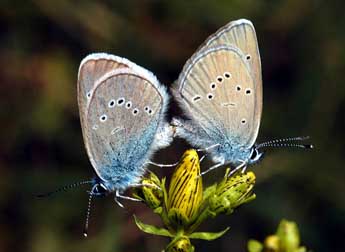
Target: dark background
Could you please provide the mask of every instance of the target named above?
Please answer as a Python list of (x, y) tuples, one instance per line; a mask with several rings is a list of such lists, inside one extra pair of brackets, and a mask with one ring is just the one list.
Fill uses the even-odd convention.
[[(185, 62), (207, 37), (229, 21), (241, 18), (249, 18), (256, 27), (262, 61), (264, 93), (264, 110), (258, 142), (278, 137), (310, 135), (316, 148), (312, 151), (277, 149), (268, 152), (263, 162), (252, 168), (257, 177), (256, 193), (257, 199), (239, 209), (232, 215), (209, 220), (201, 229), (214, 232), (231, 225), (231, 230), (215, 242), (195, 241), (197, 251), (246, 251), (246, 241), (250, 238), (263, 239), (266, 235), (274, 232), (280, 219), (285, 218), (296, 221), (300, 228), (303, 244), (313, 251), (345, 251), (344, 151), (345, 103), (344, 73), (345, 69), (345, 18), (343, 1), (292, 0), (264, 1), (186, 1), (46, 1), (42, 0), (22, 1), (0, 1), (0, 123), (0, 251), (23, 251), (44, 252), (79, 251), (160, 251), (168, 241), (164, 238), (155, 237), (139, 232), (133, 222), (132, 213), (149, 223), (160, 223), (144, 205), (125, 202), (126, 209), (119, 208), (111, 197), (95, 200), (91, 218), (89, 238), (83, 239), (82, 232), (85, 219), (87, 200), (86, 187), (44, 199), (36, 199), (33, 194), (52, 190), (60, 186), (92, 177), (93, 172), (85, 151), (80, 128), (76, 96), (76, 81), (79, 64), (83, 57), (92, 52), (106, 52), (125, 57), (154, 72), (165, 85), (176, 80)], [(188, 146), (182, 141), (175, 141), (173, 146), (156, 154), (155, 161), (165, 163), (175, 162)], [(153, 169), (158, 173), (170, 176), (173, 170)], [(222, 175), (224, 170), (219, 168), (214, 174)]]

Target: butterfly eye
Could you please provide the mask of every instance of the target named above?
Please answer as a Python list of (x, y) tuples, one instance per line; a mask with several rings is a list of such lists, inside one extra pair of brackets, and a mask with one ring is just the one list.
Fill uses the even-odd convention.
[(115, 105), (115, 100), (113, 99), (109, 101), (108, 106), (109, 108), (113, 108)]
[(105, 122), (107, 119), (107, 115), (103, 114), (105, 115), (100, 116), (100, 119), (98, 119), (102, 122)]
[(252, 160), (253, 160), (257, 157), (258, 153), (259, 152), (255, 149), (252, 153), (251, 157), (249, 158)]

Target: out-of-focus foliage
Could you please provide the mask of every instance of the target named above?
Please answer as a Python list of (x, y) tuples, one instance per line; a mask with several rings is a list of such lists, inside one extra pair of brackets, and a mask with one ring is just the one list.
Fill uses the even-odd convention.
[(277, 230), (275, 234), (266, 237), (263, 244), (256, 240), (249, 240), (248, 245), (248, 251), (251, 252), (304, 252), (308, 251), (306, 247), (300, 245), (300, 236), (298, 228), (296, 223), (291, 221), (282, 220), (279, 225)]
[[(89, 238), (83, 240), (82, 231), (86, 212), (87, 196), (83, 188), (42, 200), (34, 199), (33, 194), (52, 190), (59, 186), (92, 177), (93, 173), (83, 146), (76, 99), (76, 78), (80, 60), (89, 53), (104, 51), (125, 57), (153, 71), (163, 83), (170, 85), (177, 77), (187, 59), (208, 36), (229, 21), (241, 18), (249, 18), (256, 27), (262, 61), (264, 93), (263, 117), (258, 141), (287, 136), (310, 135), (315, 146), (314, 151), (269, 150), (263, 162), (254, 167), (257, 180), (256, 189), (257, 199), (230, 219), (226, 216), (208, 222), (204, 230), (216, 230), (223, 225), (234, 227), (230, 235), (226, 235), (214, 242), (195, 246), (201, 251), (243, 251), (250, 236), (262, 240), (282, 217), (295, 220), (299, 225), (303, 242), (316, 251), (344, 251), (345, 217), (344, 184), (345, 94), (345, 28), (344, 2), (339, 0), (330, 1), (294, 0), (262, 1), (247, 0), (219, 1), (81, 1), (5, 0), (0, 3), (0, 116), (1, 123), (0, 146), (0, 220), (0, 251), (150, 251), (156, 247), (163, 247), (166, 242), (163, 238), (150, 238), (138, 231), (132, 220), (133, 213), (145, 221), (158, 224), (159, 220), (139, 204), (124, 202), (126, 209), (119, 209), (111, 197), (95, 201), (91, 216)], [(156, 154), (155, 161), (163, 163), (174, 163), (188, 146), (182, 141), (175, 141), (173, 146)], [(152, 168), (155, 172), (170, 176), (174, 170)], [(179, 114), (176, 104), (172, 103), (172, 114)], [(222, 176), (225, 169), (218, 169), (213, 176)], [(204, 185), (214, 183), (211, 175), (209, 181), (204, 181)]]

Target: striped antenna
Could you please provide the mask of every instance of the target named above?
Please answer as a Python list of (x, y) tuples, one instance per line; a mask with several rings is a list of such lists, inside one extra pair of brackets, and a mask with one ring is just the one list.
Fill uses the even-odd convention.
[(80, 186), (86, 184), (90, 184), (94, 183), (94, 180), (87, 180), (89, 181), (84, 181), (78, 182), (68, 185), (62, 187), (57, 189), (57, 190), (50, 192), (42, 194), (39, 194), (35, 196), (39, 198), (40, 198), (52, 196), (53, 195), (60, 192), (64, 192), (69, 190)]
[(266, 147), (293, 147), (307, 149), (311, 149), (315, 147), (311, 144), (305, 144), (293, 143), (299, 141), (303, 141), (309, 139), (309, 136), (303, 136), (301, 137), (296, 137), (277, 139), (268, 141), (257, 145), (256, 148), (257, 149), (263, 148)]

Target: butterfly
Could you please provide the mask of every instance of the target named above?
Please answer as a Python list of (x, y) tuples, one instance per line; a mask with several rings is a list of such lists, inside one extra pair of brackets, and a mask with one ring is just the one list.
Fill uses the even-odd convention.
[[(304, 140), (300, 137), (275, 140), (258, 145), (254, 144), (257, 138), (261, 120), (263, 101), (263, 93), (260, 56), (256, 34), (253, 24), (249, 20), (241, 19), (229, 23), (220, 29), (206, 40), (185, 64), (181, 73), (172, 90), (174, 96), (181, 106), (188, 119), (173, 118), (172, 123), (176, 128), (176, 136), (184, 138), (191, 144), (207, 151), (210, 155), (215, 164), (202, 174), (226, 164), (233, 164), (235, 168), (230, 175), (240, 169), (244, 172), (248, 164), (256, 163), (264, 156), (260, 148), (277, 144), (284, 145), (283, 142), (298, 140)], [(290, 146), (299, 144), (285, 144)], [(308, 147), (306, 144), (299, 147)]]
[(97, 193), (101, 191), (116, 192), (117, 196), (127, 188), (138, 185), (153, 152), (170, 144), (172, 140), (171, 128), (165, 120), (165, 115), (169, 98), (166, 88), (160, 84), (156, 77), (149, 71), (124, 58), (103, 53), (95, 53), (86, 57), (80, 64), (78, 78), (78, 102), (81, 125), (84, 142), (90, 161), (97, 175), (96, 180), (91, 191)]
[(125, 190), (131, 187), (143, 186), (140, 181), (149, 164), (157, 165), (162, 167), (175, 165), (153, 163), (150, 159), (154, 151), (169, 146), (173, 139), (173, 130), (165, 118), (169, 97), (166, 89), (151, 72), (124, 58), (104, 53), (95, 53), (87, 56), (81, 62), (78, 74), (78, 103), (82, 133), (87, 154), (96, 174), (95, 178), (87, 181), (78, 182), (61, 188), (51, 193), (38, 195), (40, 198), (85, 184), (91, 184), (92, 188), (89, 192), (89, 197), (84, 236), (87, 236), (87, 232), (92, 196), (102, 196), (111, 193), (115, 193), (115, 201), (123, 208), (122, 204), (116, 199), (121, 198), (133, 200), (137, 199), (122, 195)]

